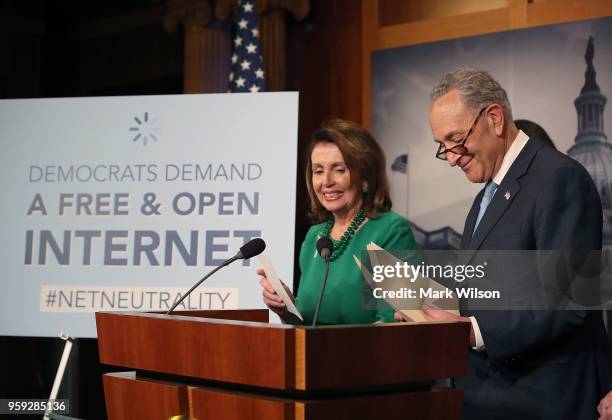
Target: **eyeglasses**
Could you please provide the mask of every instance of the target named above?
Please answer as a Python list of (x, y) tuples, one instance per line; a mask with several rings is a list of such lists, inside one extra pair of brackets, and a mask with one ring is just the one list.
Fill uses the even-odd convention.
[(473, 131), (482, 113), (488, 108), (488, 104), (480, 110), (475, 120), (470, 128), (466, 134), (461, 141), (461, 143), (454, 146), (447, 150), (444, 143), (440, 143), (437, 151), (435, 157), (442, 160), (447, 160), (447, 153), (453, 153), (462, 156), (468, 153), (468, 149), (465, 145)]

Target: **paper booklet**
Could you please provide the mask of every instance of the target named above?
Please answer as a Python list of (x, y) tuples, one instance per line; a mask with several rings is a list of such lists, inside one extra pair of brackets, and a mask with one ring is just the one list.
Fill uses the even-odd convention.
[[(355, 261), (371, 288), (380, 288), (391, 291), (391, 290), (412, 289), (417, 297), (411, 300), (410, 305), (413, 309), (407, 309), (407, 304), (406, 299), (400, 298), (392, 298), (386, 297), (385, 300), (393, 309), (402, 313), (409, 321), (416, 322), (426, 322), (430, 320), (420, 308), (425, 304), (433, 308), (445, 310), (452, 314), (459, 315), (459, 303), (457, 297), (447, 298), (419, 298), (420, 294), (420, 289), (431, 289), (436, 292), (441, 292), (448, 289), (446, 287), (434, 280), (426, 277), (420, 276), (413, 282), (404, 278), (392, 277), (390, 278), (386, 277), (382, 282), (378, 283), (373, 280), (372, 275), (357, 256), (353, 255)], [(379, 265), (386, 265), (395, 266), (396, 262), (403, 262), (376, 244), (372, 242), (367, 247), (368, 253), (372, 267)], [(434, 293), (434, 295), (442, 296), (442, 293)]]
[(287, 313), (280, 318), (287, 323), (296, 325), (303, 323), (303, 317), (299, 311), (295, 306), (292, 300), (285, 290), (281, 281), (277, 275), (276, 271), (270, 259), (262, 254), (258, 257), (261, 266), (266, 273), (266, 277), (278, 295), (286, 305)]

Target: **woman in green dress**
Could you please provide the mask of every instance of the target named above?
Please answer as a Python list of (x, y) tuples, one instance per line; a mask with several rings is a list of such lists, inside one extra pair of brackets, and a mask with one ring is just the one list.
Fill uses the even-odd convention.
[[(306, 176), (310, 205), (309, 217), (314, 224), (309, 230), (301, 247), (299, 260), (301, 276), (295, 304), (307, 325), (312, 322), (325, 270), (325, 261), (317, 254), (316, 243), (321, 237), (329, 236), (333, 243), (329, 275), (322, 301), (318, 320), (318, 324), (362, 324), (380, 321), (394, 322), (394, 311), (387, 305), (381, 302), (373, 307), (364, 304), (364, 285), (360, 270), (356, 264), (353, 256), (360, 258), (367, 245), (372, 242), (389, 251), (416, 250), (416, 245), (409, 223), (403, 217), (392, 211), (384, 155), (381, 148), (368, 131), (357, 124), (349, 121), (335, 119), (324, 122), (313, 135), (309, 146)], [(264, 303), (282, 318), (286, 310), (285, 305), (271, 286), (263, 270), (259, 269)], [(294, 298), (289, 289), (285, 286), (290, 297)]]

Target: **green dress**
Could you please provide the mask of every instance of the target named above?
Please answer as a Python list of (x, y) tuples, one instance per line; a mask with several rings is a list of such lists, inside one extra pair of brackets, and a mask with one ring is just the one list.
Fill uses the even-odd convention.
[[(368, 290), (362, 279), (361, 273), (353, 257), (353, 254), (362, 260), (362, 252), (371, 241), (388, 251), (413, 250), (417, 249), (410, 225), (403, 217), (391, 211), (379, 214), (378, 218), (369, 220), (356, 232), (341, 255), (331, 262), (318, 320), (318, 324), (366, 324), (378, 321), (393, 322), (394, 310), (383, 302), (378, 302), (378, 309), (364, 303), (364, 294), (368, 295)], [(311, 324), (325, 271), (325, 261), (317, 254), (316, 243), (321, 236), (325, 223), (311, 226), (301, 247), (299, 261), (301, 272), (301, 277), (295, 304), (303, 316), (305, 325)]]

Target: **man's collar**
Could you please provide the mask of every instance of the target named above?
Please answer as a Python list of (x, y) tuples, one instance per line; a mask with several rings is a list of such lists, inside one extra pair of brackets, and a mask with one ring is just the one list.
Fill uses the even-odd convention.
[(517, 136), (504, 156), (501, 166), (497, 173), (493, 178), (493, 180), (497, 185), (501, 185), (501, 183), (512, 165), (524, 147), (528, 143), (529, 137), (522, 131), (520, 129)]

